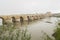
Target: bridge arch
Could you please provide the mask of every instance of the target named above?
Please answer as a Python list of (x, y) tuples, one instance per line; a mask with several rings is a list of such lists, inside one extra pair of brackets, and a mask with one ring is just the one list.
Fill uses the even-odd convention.
[(4, 25), (4, 18), (2, 17), (0, 17), (0, 25)]

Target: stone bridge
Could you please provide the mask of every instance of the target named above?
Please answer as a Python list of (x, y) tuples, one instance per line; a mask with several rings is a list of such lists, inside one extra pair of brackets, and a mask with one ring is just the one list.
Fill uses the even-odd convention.
[(11, 22), (9, 23), (21, 22), (22, 23), (24, 21), (29, 21), (27, 22), (37, 20), (47, 17), (50, 17), (52, 15), (48, 13), (45, 14), (26, 14), (14, 15), (1, 15), (0, 18), (2, 20), (2, 24), (5, 24)]

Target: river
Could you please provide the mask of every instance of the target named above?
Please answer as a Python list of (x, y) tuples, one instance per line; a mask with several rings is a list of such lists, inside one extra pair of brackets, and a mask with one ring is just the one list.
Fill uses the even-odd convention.
[[(32, 38), (31, 36), (31, 40), (44, 40), (47, 39), (46, 36), (47, 35), (52, 39), (54, 40), (54, 37), (51, 35), (55, 32), (54, 31), (57, 27), (56, 26), (56, 22), (57, 22), (59, 18), (53, 17), (49, 18), (46, 18), (36, 22), (36, 23), (29, 25), (28, 24), (28, 29), (31, 34)], [(46, 39), (44, 39), (44, 38), (45, 38)]]

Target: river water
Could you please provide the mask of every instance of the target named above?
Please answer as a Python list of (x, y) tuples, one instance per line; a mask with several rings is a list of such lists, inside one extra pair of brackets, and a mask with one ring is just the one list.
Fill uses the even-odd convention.
[[(31, 34), (32, 38), (31, 36), (31, 40), (43, 40), (47, 39), (46, 35), (47, 37), (47, 35), (53, 40), (54, 40), (54, 37), (51, 35), (53, 34), (55, 29), (57, 28), (56, 25), (59, 18), (53, 17), (49, 18), (46, 18), (39, 21), (33, 24), (29, 25), (28, 24), (28, 29)], [(44, 39), (44, 38), (45, 38), (46, 39)]]

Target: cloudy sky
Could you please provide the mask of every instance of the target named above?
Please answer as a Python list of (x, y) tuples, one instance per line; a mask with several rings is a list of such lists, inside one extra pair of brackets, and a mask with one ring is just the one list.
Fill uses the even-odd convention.
[(8, 14), (6, 15), (10, 14), (14, 14), (18, 13), (16, 14), (27, 13), (37, 13), (35, 12), (40, 13), (44, 13), (48, 11), (50, 11), (54, 13), (56, 12), (60, 12), (60, 0), (0, 0), (0, 15), (1, 15), (5, 14), (3, 15)]

